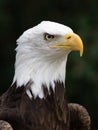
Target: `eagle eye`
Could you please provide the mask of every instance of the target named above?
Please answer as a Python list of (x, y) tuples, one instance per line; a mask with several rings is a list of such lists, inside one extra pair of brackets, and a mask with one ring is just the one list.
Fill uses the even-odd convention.
[(44, 39), (48, 41), (52, 40), (54, 37), (55, 36), (47, 33), (44, 34)]

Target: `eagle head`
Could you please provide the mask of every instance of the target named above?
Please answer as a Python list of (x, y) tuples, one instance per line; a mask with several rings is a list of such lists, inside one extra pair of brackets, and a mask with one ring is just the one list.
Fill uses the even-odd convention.
[[(80, 56), (82, 56), (83, 52), (83, 44), (81, 39), (78, 35), (74, 33), (72, 29), (64, 25), (57, 23), (48, 21), (44, 21), (34, 27), (29, 29), (22, 34), (17, 41), (16, 56), (15, 69), (15, 73), (13, 81), (13, 83), (16, 82), (17, 86), (18, 87), (25, 86), (30, 82), (31, 82), (30, 89), (36, 98), (36, 96), (39, 96), (41, 98), (43, 98), (44, 97), (42, 88), (42, 84), (45, 84), (49, 90), (50, 84), (54, 90), (55, 86), (54, 81), (60, 80), (59, 81), (64, 83), (65, 82), (66, 64), (68, 54), (72, 51), (80, 51)], [(32, 97), (27, 87), (27, 93), (30, 98)]]

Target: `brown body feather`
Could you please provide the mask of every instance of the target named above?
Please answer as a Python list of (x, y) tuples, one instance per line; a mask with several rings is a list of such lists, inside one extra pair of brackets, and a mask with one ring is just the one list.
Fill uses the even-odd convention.
[[(48, 91), (45, 85), (42, 85), (42, 86), (44, 93), (44, 99), (40, 99), (39, 97), (30, 99), (27, 95), (25, 91), (25, 86), (17, 88), (15, 84), (11, 87), (1, 96), (0, 101), (0, 120), (2, 120), (6, 121), (12, 125), (13, 130), (41, 130), (45, 129), (50, 130), (90, 130), (90, 117), (86, 109), (82, 106), (78, 104), (71, 103), (67, 105), (66, 99), (65, 96), (65, 91), (63, 83), (57, 82), (55, 82), (55, 89), (54, 91), (50, 85), (50, 91)], [(11, 127), (7, 124), (6, 126), (6, 122), (1, 121), (0, 128), (0, 130), (6, 130), (10, 128), (11, 130)], [(29, 87), (30, 84), (26, 85)]]
[(27, 87), (22, 87), (16, 88), (16, 86), (15, 84), (11, 87), (8, 89), (8, 91), (3, 94), (0, 99), (0, 120), (4, 120), (10, 123), (12, 126), (14, 130), (41, 130), (45, 129), (50, 130), (68, 130), (69, 126), (69, 113), (67, 104), (65, 96), (65, 91), (63, 83), (61, 83), (58, 81), (59, 82), (55, 82), (55, 89), (54, 91), (50, 85), (50, 90), (49, 92), (45, 85), (42, 85), (43, 90), (44, 92), (45, 98), (41, 99), (38, 96), (35, 100), (34, 96), (31, 100), (29, 97), (28, 97), (25, 91), (25, 88)]
[(91, 119), (90, 118), (89, 114), (86, 109), (82, 106), (78, 104), (73, 103), (69, 103), (68, 106), (70, 114), (70, 130), (90, 130)]

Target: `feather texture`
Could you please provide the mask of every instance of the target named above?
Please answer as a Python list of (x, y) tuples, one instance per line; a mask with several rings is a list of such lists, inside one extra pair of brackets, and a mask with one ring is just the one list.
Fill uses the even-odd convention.
[(85, 108), (81, 105), (73, 103), (69, 103), (71, 104), (68, 104), (68, 106), (70, 114), (70, 130), (75, 130), (73, 129), (78, 130), (90, 130), (91, 119), (90, 118), (89, 114), (86, 109), (87, 108)]
[(65, 99), (65, 95), (64, 84), (58, 81), (56, 82), (55, 83), (55, 89), (54, 91), (50, 85), (50, 93), (45, 84), (42, 86), (45, 98), (46, 99), (40, 99), (38, 96), (36, 99), (33, 97), (32, 96), (32, 100), (29, 98), (25, 91), (25, 86), (17, 88), (16, 87), (15, 83), (14, 86), (10, 87), (7, 92), (2, 95), (0, 99), (1, 100), (0, 109), (0, 119), (4, 120), (10, 123), (14, 130), (22, 130), (20, 129), (27, 130), (40, 130), (45, 129), (49, 130), (53, 129), (64, 130), (66, 127), (66, 130), (69, 126), (68, 122), (69, 120), (69, 115), (67, 103)]
[[(79, 36), (73, 33), (72, 29), (64, 25), (49, 21), (45, 21), (32, 28), (24, 32), (17, 41), (15, 68), (15, 73), (11, 87), (0, 97), (0, 120), (3, 120), (11, 124), (13, 130), (73, 130), (89, 130), (90, 123), (89, 118), (86, 111), (83, 107), (76, 105), (67, 103), (65, 95), (66, 93), (65, 88), (66, 66), (68, 54), (73, 50), (79, 50), (82, 55), (83, 49), (82, 41)], [(49, 38), (45, 38), (45, 34), (48, 34)], [(54, 46), (57, 48), (52, 48), (49, 46)], [(1, 123), (1, 128), (3, 128)]]

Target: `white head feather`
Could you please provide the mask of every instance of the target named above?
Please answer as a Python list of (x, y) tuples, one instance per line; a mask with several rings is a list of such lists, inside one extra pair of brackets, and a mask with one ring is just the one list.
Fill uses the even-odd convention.
[[(49, 90), (50, 83), (53, 88), (54, 88), (54, 81), (59, 80), (62, 82), (64, 82), (65, 81), (66, 65), (67, 58), (69, 51), (66, 50), (54, 49), (49, 48), (49, 45), (51, 45), (60, 41), (63, 41), (64, 39), (64, 35), (67, 33), (72, 33), (73, 31), (69, 27), (53, 22), (48, 21), (44, 21), (42, 22), (36, 26), (24, 32), (17, 41), (17, 45), (18, 45), (16, 49), (17, 55), (16, 53), (15, 72), (13, 83), (15, 82), (17, 83), (17, 87), (21, 87), (23, 84), (24, 86), (30, 81), (34, 82), (33, 83), (31, 86), (32, 93), (33, 93), (35, 97), (38, 96), (41, 98), (43, 98), (43, 91), (41, 87), (42, 84), (46, 84), (46, 85)], [(46, 40), (43, 36), (47, 33), (56, 36), (51, 40)], [(30, 98), (32, 97), (28, 89), (27, 92), (27, 93)]]

